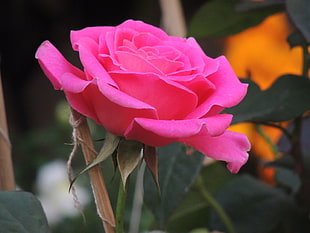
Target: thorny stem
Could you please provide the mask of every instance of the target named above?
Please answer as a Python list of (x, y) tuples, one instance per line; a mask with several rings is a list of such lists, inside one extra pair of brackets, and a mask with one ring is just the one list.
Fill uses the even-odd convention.
[[(115, 233), (115, 222), (114, 215), (109, 197), (105, 183), (103, 178), (101, 169), (99, 165), (97, 165), (92, 168), (88, 170), (92, 186), (93, 192), (94, 197), (96, 202), (97, 211), (102, 220), (103, 226), (106, 233)], [(94, 152), (94, 148), (93, 143), (88, 125), (87, 120), (84, 116), (77, 112), (73, 109), (71, 109), (74, 122), (78, 122), (76, 126), (75, 126), (77, 131), (77, 135), (76, 135), (81, 143), (82, 148), (84, 157), (87, 165), (97, 156)]]
[(197, 181), (197, 187), (203, 197), (206, 201), (214, 210), (218, 215), (224, 224), (226, 228), (228, 233), (236, 233), (236, 231), (229, 217), (225, 212), (221, 206), (219, 204), (207, 190), (204, 185), (203, 182), (203, 180), (201, 176), (198, 176)]

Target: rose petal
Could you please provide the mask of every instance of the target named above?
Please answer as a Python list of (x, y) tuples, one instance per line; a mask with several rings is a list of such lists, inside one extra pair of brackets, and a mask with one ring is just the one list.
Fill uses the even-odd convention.
[(153, 74), (124, 73), (114, 72), (110, 72), (110, 74), (113, 78), (117, 84), (120, 89), (120, 91), (125, 93), (148, 104), (156, 109), (159, 117), (159, 119), (181, 119), (191, 112), (195, 109), (198, 100), (196, 94), (190, 90), (183, 86), (175, 82), (159, 78), (157, 75)]
[(87, 38), (83, 38), (76, 42), (76, 45), (79, 51), (80, 59), (83, 65), (84, 69), (85, 72), (89, 74), (91, 78), (94, 78), (101, 79), (106, 83), (114, 86), (117, 87), (116, 83), (111, 78), (107, 72), (104, 67), (99, 61), (97, 55), (98, 44), (97, 44), (92, 40)]
[(117, 28), (133, 28), (135, 31), (140, 32), (148, 32), (162, 40), (167, 38), (168, 36), (164, 31), (159, 28), (145, 23), (141, 21), (129, 20), (128, 20), (123, 23), (117, 26)]
[(103, 95), (110, 101), (118, 106), (130, 109), (137, 109), (135, 110), (143, 109), (148, 110), (152, 112), (150, 115), (152, 119), (158, 119), (157, 111), (150, 105), (125, 93), (125, 92), (119, 90), (113, 86), (110, 85), (104, 82), (104, 80), (100, 79), (96, 79), (97, 84), (98, 88), (101, 93), (101, 95)]
[(74, 93), (79, 93), (83, 91), (92, 81), (88, 81), (84, 80), (77, 76), (71, 73), (65, 73), (61, 76), (60, 80), (62, 87), (63, 90), (66, 91)]
[(156, 59), (151, 59), (148, 61), (152, 64), (164, 74), (168, 74), (176, 71), (182, 68), (183, 67), (183, 63), (181, 62), (170, 60), (169, 60), (165, 58), (160, 58)]
[(150, 48), (156, 48), (157, 52), (158, 50), (158, 55), (163, 56), (161, 57), (166, 57), (168, 59), (173, 60), (177, 60), (181, 57), (182, 53), (178, 50), (175, 48), (171, 46), (168, 46), (160, 44)]
[[(197, 42), (193, 39), (191, 38), (187, 39), (179, 38), (175, 38), (171, 37), (168, 41), (164, 41), (163, 44), (173, 47), (180, 51), (183, 55), (178, 60), (184, 63), (184, 68), (195, 67), (197, 71), (198, 72), (202, 72), (205, 68), (206, 62), (205, 64), (204, 57), (207, 57), (206, 56), (202, 51), (201, 49), (197, 50)], [(212, 68), (210, 65), (210, 70), (212, 70)]]
[(243, 98), (246, 94), (247, 90), (247, 84), (242, 84), (235, 74), (227, 60), (224, 56), (221, 56), (216, 59), (219, 63), (219, 67), (216, 72), (207, 77), (209, 81), (210, 81), (214, 84), (216, 88), (212, 94), (199, 106), (190, 114), (189, 114), (188, 118), (199, 118), (208, 115), (210, 115), (209, 112), (214, 107), (220, 110), (237, 105)]
[(110, 39), (109, 43), (111, 45), (107, 47), (113, 48), (113, 50), (117, 49), (120, 46), (124, 45), (124, 41), (133, 41), (134, 37), (140, 33), (136, 32), (134, 28), (116, 28), (116, 29), (114, 32), (113, 40), (111, 41)]
[[(84, 94), (89, 101), (91, 105), (93, 110), (96, 114), (96, 118), (98, 119), (97, 123), (104, 126), (110, 133), (120, 136), (123, 136), (125, 131), (130, 123), (132, 122), (135, 117), (143, 117), (153, 119), (158, 119), (156, 110), (150, 106), (142, 102), (131, 97), (126, 95), (115, 88), (109, 85), (103, 83), (99, 84), (95, 85), (91, 85), (86, 89)], [(98, 86), (100, 89), (99, 91)]]
[[(226, 114), (221, 114), (214, 116), (210, 117), (201, 119), (181, 120), (159, 120), (140, 118), (135, 118), (131, 125), (127, 130), (125, 134), (125, 138), (132, 140), (137, 140), (151, 146), (161, 146), (165, 145), (167, 139), (167, 142), (174, 141), (182, 140), (184, 138), (188, 138), (200, 134), (200, 133), (204, 127), (206, 131), (211, 137), (221, 135), (227, 128), (231, 122), (232, 118), (232, 115)], [(159, 138), (164, 144), (157, 143)], [(146, 134), (148, 137), (143, 136)]]
[(38, 58), (39, 63), (45, 74), (49, 79), (53, 85), (55, 89), (62, 89), (62, 87), (60, 79), (64, 73), (71, 73), (76, 76), (80, 78), (85, 80), (85, 76), (84, 73), (77, 68), (70, 64), (54, 46), (48, 41), (44, 41), (40, 46), (36, 52), (35, 56), (37, 60)]
[(240, 167), (245, 164), (248, 158), (248, 152), (250, 149), (250, 144), (248, 139), (244, 134), (228, 131), (226, 129), (230, 123), (231, 119), (231, 115), (221, 114), (216, 116), (200, 119), (173, 121), (154, 120), (137, 118), (135, 119), (125, 133), (125, 137), (130, 140), (138, 140), (148, 145), (157, 147), (166, 145), (172, 142), (178, 141), (193, 147), (206, 155), (217, 160), (225, 161), (229, 164), (227, 166), (230, 171), (235, 173), (239, 171)]
[(160, 69), (159, 69), (146, 59), (136, 54), (122, 51), (116, 51), (115, 53), (118, 61), (121, 65), (121, 66), (124, 70), (128, 70), (132, 72), (139, 72), (152, 73), (163, 74)]
[[(67, 91), (64, 91), (66, 96), (66, 98), (71, 107), (83, 115), (89, 117), (95, 121), (96, 121), (99, 125), (100, 121), (97, 116), (93, 109), (92, 105), (90, 101), (87, 97), (85, 97), (83, 92), (81, 93), (75, 93)], [(88, 88), (86, 87), (85, 89), (87, 90)]]
[(87, 38), (92, 39), (94, 42), (99, 43), (99, 37), (112, 30), (114, 30), (114, 27), (106, 26), (98, 26), (96, 27), (88, 27), (81, 30), (74, 31), (73, 29), (70, 33), (70, 35), (71, 43), (74, 50), (78, 51), (79, 46), (77, 44), (78, 41), (82, 39)]
[[(113, 62), (114, 65), (119, 66), (122, 64), (117, 60), (115, 52), (117, 51), (118, 47), (123, 46), (128, 44), (127, 40), (131, 41), (132, 37), (136, 34), (138, 33), (131, 29), (118, 29), (116, 32), (116, 30), (108, 32), (104, 37), (100, 38), (101, 44), (100, 46), (105, 46), (104, 51), (103, 48), (100, 48), (100, 53), (104, 52), (108, 56), (110, 57)], [(121, 34), (122, 33), (126, 34), (126, 36), (122, 41), (120, 37), (119, 40), (118, 38), (119, 42), (116, 42), (117, 38), (116, 40), (117, 35)]]
[(182, 80), (183, 81), (178, 81), (179, 83), (184, 85), (185, 86), (189, 89), (193, 91), (198, 97), (199, 103), (198, 101), (198, 106), (206, 100), (213, 92), (216, 88), (214, 85), (214, 84), (204, 77), (200, 75), (195, 75), (197, 76), (193, 79), (186, 81), (186, 82)]
[(246, 163), (248, 159), (248, 155), (247, 151), (249, 151), (251, 146), (249, 141), (246, 135), (240, 133), (229, 131), (225, 131), (222, 135), (215, 137), (210, 136), (207, 131), (204, 127), (203, 130), (198, 134), (194, 136), (187, 138), (179, 140), (179, 141), (188, 145), (196, 149), (209, 157), (219, 160), (227, 162), (227, 167), (232, 173), (237, 173), (241, 167)]
[(133, 42), (136, 47), (139, 48), (146, 46), (155, 46), (160, 43), (161, 40), (149, 32), (143, 32), (138, 34), (133, 37)]

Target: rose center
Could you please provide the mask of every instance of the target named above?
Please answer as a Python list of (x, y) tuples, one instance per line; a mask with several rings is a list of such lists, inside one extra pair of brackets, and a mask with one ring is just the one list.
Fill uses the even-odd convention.
[(156, 73), (162, 75), (168, 75), (172, 73), (176, 72), (183, 68), (184, 64), (177, 59), (180, 58), (180, 52), (177, 50), (169, 46), (148, 44), (135, 43), (131, 41), (124, 40), (123, 45), (118, 47), (117, 51), (115, 52), (117, 60), (121, 66), (121, 68), (127, 71), (138, 72), (151, 72)]

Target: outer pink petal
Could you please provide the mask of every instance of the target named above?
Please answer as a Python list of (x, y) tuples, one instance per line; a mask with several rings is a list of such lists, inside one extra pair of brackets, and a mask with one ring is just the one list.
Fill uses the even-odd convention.
[(214, 107), (220, 109), (231, 107), (236, 105), (243, 99), (246, 94), (248, 85), (241, 83), (237, 76), (235, 74), (227, 60), (224, 56), (222, 56), (215, 59), (219, 61), (219, 66), (218, 71), (207, 77), (215, 86), (216, 88), (212, 94), (198, 107), (190, 114), (189, 114), (187, 118), (198, 118), (209, 115), (211, 115), (207, 113)]
[(157, 111), (159, 118), (164, 120), (177, 119), (182, 119), (197, 106), (198, 100), (196, 94), (190, 90), (183, 86), (167, 79), (160, 79), (157, 75), (153, 74), (145, 74), (117, 73), (111, 72), (111, 75), (119, 87), (121, 91), (137, 99), (142, 101), (155, 108)]
[(136, 118), (127, 130), (124, 135), (128, 140), (137, 140), (142, 142), (145, 144), (157, 147), (163, 146), (171, 143), (177, 141), (184, 143), (196, 149), (204, 154), (217, 160), (225, 161), (229, 164), (227, 166), (230, 171), (234, 173), (238, 172), (241, 166), (245, 164), (248, 158), (248, 152), (250, 149), (250, 144), (248, 138), (243, 134), (227, 131), (226, 129), (230, 123), (232, 115), (221, 114), (216, 116), (200, 119), (173, 121), (156, 120)]
[(82, 114), (97, 120), (96, 116), (94, 112), (83, 94), (83, 92), (91, 82), (85, 80), (85, 76), (83, 72), (78, 69), (70, 64), (53, 45), (49, 41), (44, 41), (37, 51), (36, 56), (43, 70), (46, 75), (54, 85), (55, 89), (59, 89), (64, 90), (69, 103), (76, 110)]
[(84, 80), (71, 73), (65, 73), (61, 76), (60, 80), (62, 88), (64, 91), (68, 91), (74, 93), (81, 93), (88, 85), (92, 83), (92, 81), (90, 81)]
[(98, 88), (102, 95), (103, 95), (112, 102), (122, 107), (132, 109), (147, 109), (152, 111), (153, 113), (153, 117), (151, 118), (158, 119), (158, 117), (156, 109), (150, 105), (127, 94), (108, 84), (107, 84), (100, 79), (96, 79)]
[(163, 146), (170, 143), (174, 141), (179, 141), (185, 138), (193, 137), (198, 134), (205, 128), (206, 133), (212, 136), (217, 136), (223, 133), (229, 125), (233, 115), (225, 114), (220, 115), (214, 116), (202, 119), (182, 120), (157, 120), (141, 118), (135, 118), (134, 120), (125, 133), (125, 137), (128, 139), (140, 141), (148, 145), (155, 146)]
[(140, 32), (148, 32), (157, 37), (161, 39), (164, 39), (168, 37), (168, 36), (164, 31), (159, 28), (145, 23), (141, 21), (129, 20), (128, 20), (117, 26), (117, 28), (133, 28), (135, 31)]
[(132, 101), (126, 108), (124, 105), (120, 105), (119, 102), (123, 103), (123, 101), (131, 101), (130, 97), (126, 98), (123, 98), (123, 94), (113, 87), (106, 85), (103, 88), (107, 94), (107, 96), (103, 95), (96, 84), (89, 84), (85, 89), (82, 94), (83, 94), (83, 98), (87, 105), (92, 111), (93, 115), (89, 115), (89, 113), (85, 112), (83, 106), (81, 106), (81, 98), (73, 93), (66, 93), (69, 102), (72, 107), (85, 115), (90, 117), (94, 119), (97, 123), (104, 126), (107, 130), (113, 134), (120, 136), (124, 136), (124, 132), (128, 127), (135, 117), (141, 117), (157, 119), (156, 110), (149, 106), (142, 103), (136, 103), (136, 105), (132, 107), (133, 103)]
[(98, 44), (94, 42), (94, 41), (87, 38), (84, 38), (79, 40), (76, 44), (76, 46), (78, 46), (79, 53), (81, 62), (82, 62), (85, 72), (89, 74), (92, 78), (100, 79), (104, 82), (108, 84), (112, 85), (116, 87), (117, 86), (116, 84), (110, 76), (105, 69), (105, 68), (99, 61), (97, 56), (98, 48)]
[[(98, 123), (100, 122), (95, 111), (94, 110), (92, 105), (89, 99), (84, 94), (84, 92), (78, 93), (71, 92), (67, 91), (64, 91), (66, 96), (67, 100), (71, 107), (83, 115), (88, 117), (92, 119)], [(89, 87), (85, 87), (86, 91), (90, 88)]]
[(72, 45), (74, 50), (78, 50), (78, 47), (77, 42), (82, 39), (84, 38), (88, 38), (93, 40), (95, 42), (99, 43), (99, 37), (109, 31), (114, 30), (114, 27), (106, 26), (100, 26), (96, 27), (88, 27), (81, 30), (73, 31), (71, 31), (70, 36)]
[(35, 55), (36, 59), (38, 59), (40, 65), (45, 74), (49, 79), (52, 83), (55, 89), (62, 89), (61, 80), (62, 75), (66, 73), (71, 73), (81, 79), (85, 79), (85, 77), (84, 73), (77, 68), (70, 64), (54, 46), (48, 41), (44, 41), (39, 47)]
[(191, 137), (185, 138), (178, 141), (193, 147), (204, 154), (214, 159), (224, 161), (228, 163), (227, 166), (230, 171), (234, 173), (237, 173), (243, 164), (247, 163), (248, 155), (247, 151), (249, 151), (251, 146), (247, 136), (243, 134), (230, 131), (225, 131), (225, 133), (217, 137), (213, 137), (209, 135), (206, 129), (203, 129), (200, 133)]
[(89, 88), (91, 81), (86, 81), (79, 78), (75, 76), (71, 73), (65, 73), (61, 78), (61, 83), (67, 99), (71, 107), (82, 114), (86, 116), (91, 118), (97, 122), (99, 122), (95, 111), (92, 106), (91, 102), (85, 94)]

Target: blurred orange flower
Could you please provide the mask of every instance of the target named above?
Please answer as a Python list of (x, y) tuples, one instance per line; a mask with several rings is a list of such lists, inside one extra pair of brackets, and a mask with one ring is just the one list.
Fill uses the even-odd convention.
[[(302, 50), (298, 46), (291, 49), (286, 40), (292, 30), (285, 13), (280, 13), (267, 17), (263, 22), (257, 26), (246, 30), (236, 35), (228, 37), (225, 42), (226, 46), (226, 50), (225, 54), (239, 78), (250, 78), (259, 85), (262, 90), (266, 89), (271, 86), (274, 81), (280, 76), (288, 73), (293, 74), (300, 75), (302, 70)], [(277, 154), (257, 130), (255, 125), (248, 123), (243, 123), (232, 126), (230, 130), (244, 133), (248, 135), (252, 145), (252, 152), (264, 161), (271, 161), (275, 159)], [(276, 143), (281, 135), (281, 131), (272, 127), (263, 126), (262, 128), (265, 135), (268, 136), (272, 143)], [(271, 184), (274, 184), (273, 176), (275, 171), (271, 168), (267, 168), (260, 165), (259, 172), (262, 178)]]

